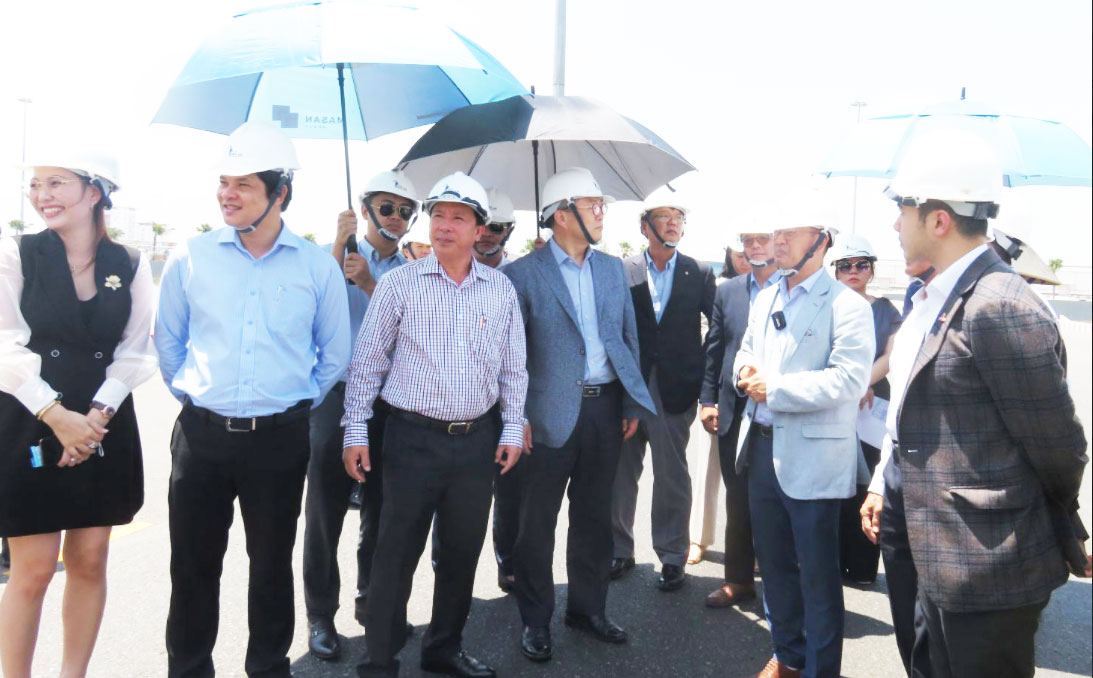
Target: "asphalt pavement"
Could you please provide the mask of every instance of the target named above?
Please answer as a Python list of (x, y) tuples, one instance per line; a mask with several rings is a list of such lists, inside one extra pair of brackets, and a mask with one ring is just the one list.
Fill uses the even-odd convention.
[[(611, 585), (608, 614), (630, 633), (629, 645), (607, 646), (564, 627), (559, 616), (566, 606), (565, 548), (556, 549), (557, 613), (553, 626), (554, 660), (542, 665), (531, 664), (519, 652), (520, 621), (515, 602), (496, 587), (496, 571), (488, 539), (480, 559), (474, 601), (464, 638), (467, 651), (497, 668), (499, 675), (562, 678), (577, 677), (744, 676), (757, 672), (770, 655), (769, 636), (759, 602), (737, 609), (714, 610), (703, 607), (704, 596), (721, 583), (721, 536), (704, 562), (687, 568), (688, 582), (678, 592), (662, 593), (655, 588), (655, 559), (648, 531), (652, 474), (648, 467), (641, 480), (636, 536), (638, 566), (623, 579)], [(136, 403), (142, 429), (146, 475), (146, 502), (133, 524), (116, 528), (111, 545), (107, 610), (88, 676), (95, 678), (157, 677), (166, 675), (164, 632), (170, 592), (167, 494), (170, 465), (168, 442), (178, 406), (157, 377), (137, 390)], [(1055, 593), (1041, 620), (1037, 658), (1040, 676), (1089, 676), (1093, 670), (1093, 591), (1088, 580), (1073, 579)], [(899, 677), (903, 675), (893, 636), (882, 574), (873, 586), (845, 587), (846, 619), (843, 671), (846, 676)], [(220, 629), (214, 656), (218, 677), (242, 677), (247, 640), (247, 558), (241, 519), (233, 524), (222, 580)], [(300, 516), (295, 554), (297, 625), (290, 656), (294, 674), (300, 678), (355, 676), (353, 665), (363, 646), (363, 630), (353, 619), (353, 586), (343, 586), (336, 624), (345, 641), (342, 659), (325, 663), (308, 655), (300, 571), (303, 520)], [(33, 675), (57, 676), (61, 651), (61, 605), (64, 577), (62, 564), (46, 597)], [(401, 655), (404, 677), (429, 676), (418, 668), (421, 633), (430, 616), (433, 574), (425, 557), (416, 572), (408, 617), (419, 628)], [(1089, 330), (1084, 331), (1082, 346), (1071, 346), (1071, 373), (1080, 383), (1074, 394), (1089, 432)], [(339, 554), (344, 581), (354, 581), (357, 515), (348, 513)], [(1089, 468), (1082, 496), (1084, 518), (1089, 525)], [(567, 504), (562, 506), (557, 543), (564, 546)], [(717, 533), (723, 534), (723, 507)], [(702, 435), (696, 444), (709, 445)]]

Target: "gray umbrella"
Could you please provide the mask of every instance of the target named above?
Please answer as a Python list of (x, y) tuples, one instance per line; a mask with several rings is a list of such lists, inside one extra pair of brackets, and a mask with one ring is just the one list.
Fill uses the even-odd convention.
[(428, 186), (453, 171), (464, 171), (482, 184), (508, 193), (516, 209), (540, 211), (539, 196), (546, 180), (557, 171), (573, 167), (585, 167), (591, 171), (604, 191), (620, 200), (644, 200), (653, 190), (695, 168), (658, 136), (638, 123), (588, 98), (523, 95), (491, 103), (468, 106), (449, 113), (421, 137), (397, 165), (418, 185)]

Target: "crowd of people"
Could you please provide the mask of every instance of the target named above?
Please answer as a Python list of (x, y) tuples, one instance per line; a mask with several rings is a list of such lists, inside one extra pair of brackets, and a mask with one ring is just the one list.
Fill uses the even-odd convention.
[[(460, 172), (443, 177), (424, 195), (398, 170), (373, 176), (360, 195), (360, 210), (338, 214), (334, 243), (318, 248), (285, 224), (298, 163), (292, 141), (272, 125), (245, 123), (230, 136), (218, 169), (223, 228), (192, 238), (173, 253), (162, 274), (158, 304), (147, 258), (106, 236), (104, 216), (119, 181), (112, 161), (94, 156), (53, 156), (36, 161), (27, 194), (47, 229), (0, 243), (0, 534), (10, 542), (11, 572), (0, 603), (0, 664), (6, 677), (29, 678), (44, 597), (62, 550), (66, 567), (62, 676), (85, 675), (104, 613), (109, 529), (131, 521), (143, 502), (141, 448), (131, 392), (157, 370), (182, 406), (171, 437), (169, 508), (171, 597), (165, 635), (169, 677), (212, 677), (222, 566), (237, 500), (250, 560), (247, 676), (287, 677), (294, 622), (292, 555), (300, 509), (304, 508), (303, 583), (310, 654), (328, 661), (343, 651), (334, 619), (342, 592), (337, 547), (352, 494), (361, 495), (354, 615), (366, 631), (359, 676), (397, 676), (400, 652), (415, 630), (405, 614), (414, 572), (428, 544), (435, 573), (434, 601), (419, 660), (424, 671), (487, 678), (496, 672), (463, 648), (462, 637), (491, 511), (498, 586), (515, 597), (521, 622), (520, 652), (535, 663), (553, 656), (555, 530), (565, 495), (569, 500), (565, 625), (605, 643), (625, 644), (628, 634), (606, 612), (610, 583), (633, 569), (637, 488), (648, 450), (652, 472), (651, 538), (660, 566), (657, 589), (677, 591), (713, 539), (706, 515), (722, 488), (726, 507), (724, 583), (706, 597), (706, 606), (724, 609), (761, 596), (773, 647), (759, 678), (840, 676), (844, 625), (843, 582), (872, 583), (883, 557), (896, 640), (908, 676), (1032, 676), (1038, 615), (1069, 573), (1090, 576), (1077, 506), (1087, 443), (1066, 384), (1065, 353), (1053, 312), (992, 248), (988, 231), (1002, 192), (1002, 172), (979, 141), (957, 135), (923, 136), (887, 190), (899, 208), (895, 229), (914, 278), (903, 311), (868, 291), (878, 256), (867, 239), (808, 216), (739, 228), (720, 273), (680, 251), (689, 209), (670, 192), (651, 195), (639, 214), (646, 250), (623, 261), (597, 250), (611, 198), (586, 168), (561, 169), (545, 182), (539, 221), (553, 236), (519, 259), (506, 256), (516, 217), (509, 197)], [(888, 405), (882, 446), (859, 441), (859, 412)], [(428, 216), (429, 244), (403, 242), (421, 212)], [(687, 459), (696, 416), (712, 440)]]

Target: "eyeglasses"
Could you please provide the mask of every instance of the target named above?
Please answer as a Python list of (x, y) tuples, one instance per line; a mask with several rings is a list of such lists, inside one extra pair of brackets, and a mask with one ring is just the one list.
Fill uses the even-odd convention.
[(740, 236), (739, 241), (745, 248), (749, 248), (756, 244), (762, 246), (766, 246), (772, 240), (770, 235), (762, 234), (764, 235), (744, 236)]
[(651, 214), (647, 216), (658, 225), (666, 224), (675, 221), (681, 224), (686, 224), (686, 216), (680, 213), (674, 213), (670, 214)]
[(861, 260), (854, 262), (843, 260), (835, 263), (836, 271), (840, 273), (848, 273), (852, 268), (859, 272), (865, 272), (871, 270), (873, 266), (872, 262), (868, 260)]
[(66, 178), (59, 176), (51, 176), (43, 180), (36, 179), (31, 179), (24, 189), (24, 193), (29, 196), (40, 192), (45, 188), (51, 193), (61, 190), (67, 184), (80, 182), (79, 179)]
[(379, 214), (384, 217), (388, 217), (392, 215), (397, 211), (400, 218), (404, 221), (409, 221), (414, 214), (415, 208), (405, 205), (397, 206), (393, 203), (385, 202), (378, 207)]
[(576, 209), (587, 209), (591, 211), (595, 217), (602, 216), (607, 213), (608, 208), (607, 203), (601, 201), (592, 203), (591, 205), (580, 205), (576, 203), (571, 203), (571, 206)]
[(503, 234), (512, 226), (513, 222), (492, 222), (487, 225), (488, 230), (496, 234)]
[(776, 240), (782, 237), (787, 243), (792, 241), (800, 235), (806, 232), (812, 232), (817, 233), (821, 232), (821, 229), (814, 227), (797, 227), (799, 228), (783, 229), (778, 229), (773, 232), (773, 238)]

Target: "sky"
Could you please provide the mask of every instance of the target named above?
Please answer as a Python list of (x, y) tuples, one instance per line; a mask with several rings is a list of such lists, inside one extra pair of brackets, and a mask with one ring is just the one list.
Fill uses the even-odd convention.
[[(692, 210), (681, 251), (705, 260), (720, 260), (736, 226), (773, 215), (817, 192), (844, 231), (854, 223), (884, 258), (898, 258), (893, 204), (881, 196), (884, 180), (859, 179), (855, 211), (851, 178), (824, 179), (814, 174), (824, 157), (855, 124), (855, 101), (865, 102), (862, 118), (917, 111), (928, 105), (958, 98), (963, 86), (971, 99), (988, 102), (1004, 112), (1065, 122), (1088, 143), (1093, 139), (1093, 5), (1086, 0), (1000, 1), (962, 0), (712, 3), (707, 1), (587, 0), (568, 3), (565, 94), (595, 98), (655, 131), (698, 169), (672, 182)], [(255, 0), (190, 0), (184, 3), (155, 0), (55, 0), (49, 3), (7, 3), (0, 33), (0, 225), (19, 217), (20, 203), (31, 230), (40, 223), (19, 190), (24, 109), (27, 115), (27, 153), (83, 136), (119, 155), (123, 175), (115, 203), (136, 208), (138, 220), (166, 223), (169, 241), (190, 237), (201, 223), (221, 226), (212, 169), (224, 137), (188, 129), (149, 124), (168, 88), (206, 34), (232, 14), (265, 3)], [(415, 5), (431, 11), (494, 55), (524, 84), (545, 95), (553, 89), (554, 0), (421, 0)], [(1045, 259), (1061, 258), (1067, 266), (1090, 266), (1093, 255), (1093, 195), (1089, 188), (1023, 188), (1008, 190), (999, 223), (1027, 239)], [(342, 151), (339, 141), (297, 141), (301, 165), (286, 222), (294, 231), (329, 242), (345, 200)], [(351, 141), (351, 167), (355, 188), (376, 172), (392, 167), (426, 128), (422, 127), (366, 142)], [(606, 221), (608, 247), (645, 242), (638, 229), (638, 203), (613, 204)], [(509, 249), (518, 249), (535, 233), (532, 214), (522, 212)], [(360, 38), (402, 31), (413, 41), (413, 32), (394, 25), (359, 26)], [(427, 239), (424, 219), (410, 232), (413, 239)]]

